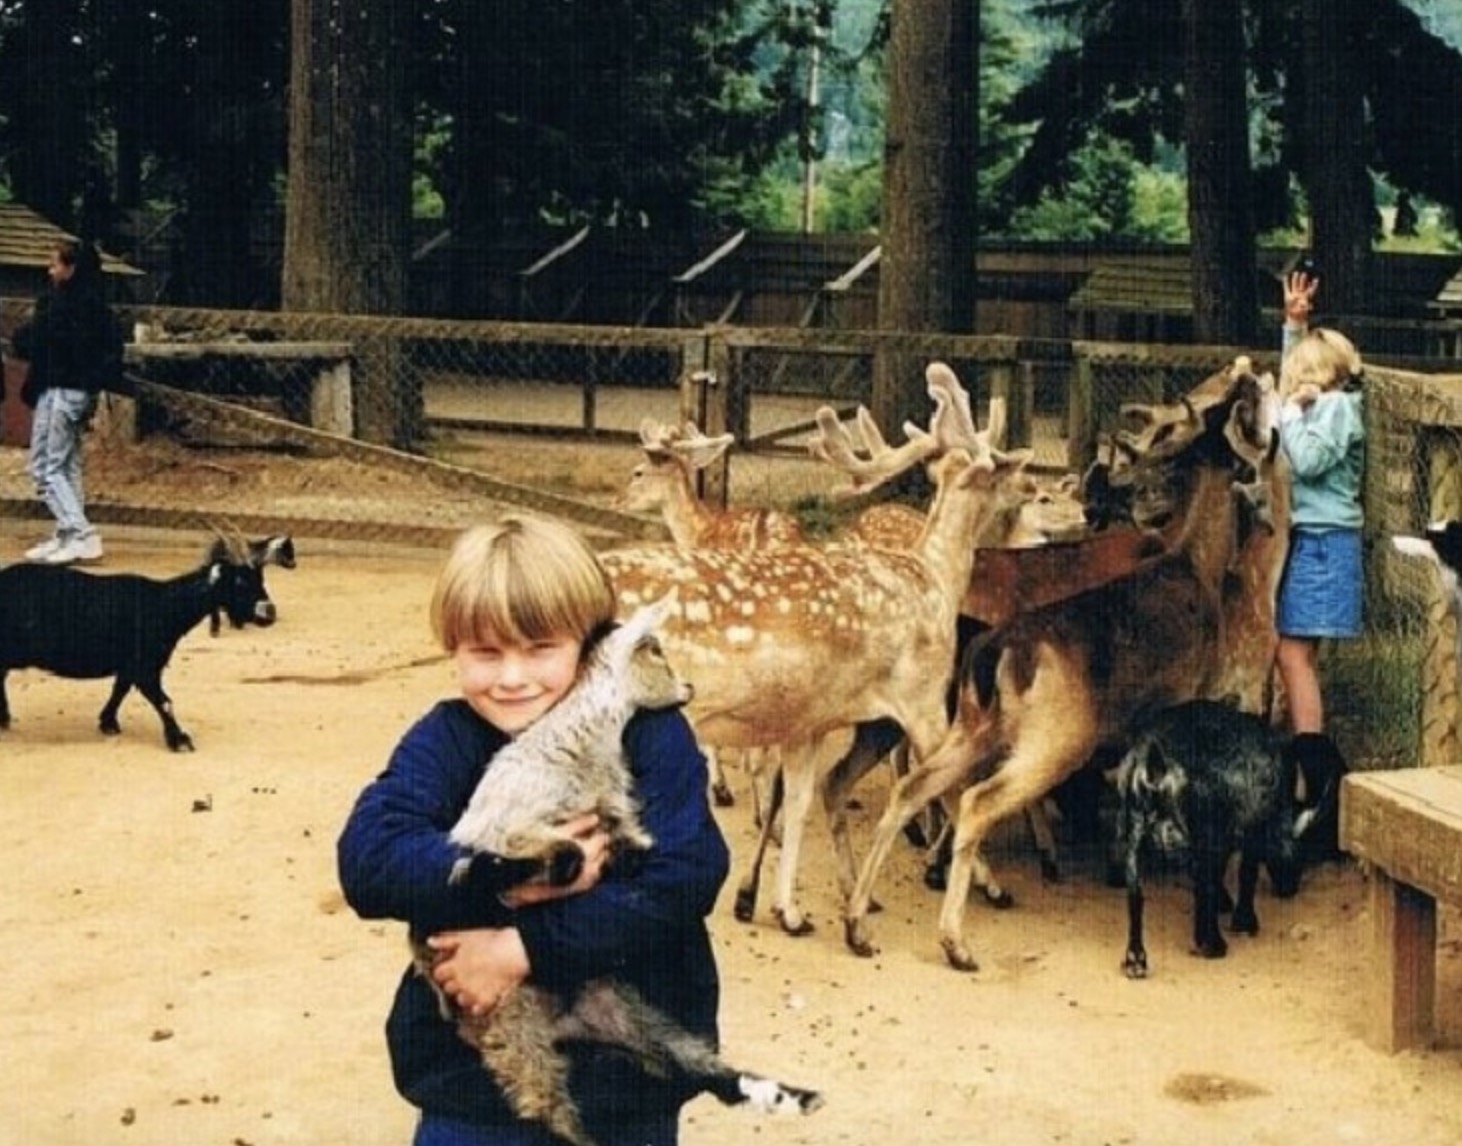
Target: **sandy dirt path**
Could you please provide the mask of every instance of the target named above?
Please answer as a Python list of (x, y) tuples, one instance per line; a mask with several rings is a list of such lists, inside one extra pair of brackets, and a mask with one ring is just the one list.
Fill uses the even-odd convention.
[[(198, 752), (168, 754), (153, 714), (137, 696), (122, 708), (123, 736), (104, 739), (94, 726), (107, 687), (20, 671), (9, 681), (15, 727), (0, 735), (0, 953), (6, 973), (0, 1004), (0, 1146), (404, 1146), (413, 1115), (391, 1090), (380, 1027), (406, 957), (401, 926), (361, 922), (342, 904), (334, 874), (334, 841), (351, 802), (411, 719), (452, 688), (446, 665), (433, 659), (424, 612), (436, 555), (302, 542), (300, 568), (269, 573), (282, 618), (273, 630), (187, 635), (165, 679)], [(1094, 856), (1070, 855), (1064, 883), (1044, 887), (1020, 831), (995, 853), (1019, 906), (1005, 913), (972, 906), (968, 921), (982, 969), (964, 976), (945, 967), (934, 935), (937, 899), (920, 884), (918, 856), (900, 845), (879, 893), (887, 909), (872, 921), (881, 955), (860, 961), (842, 947), (824, 829), (815, 823), (807, 846), (802, 898), (819, 928), (802, 940), (778, 932), (764, 903), (753, 927), (734, 922), (729, 901), (753, 842), (748, 799), (720, 813), (736, 860), (713, 924), (724, 979), (723, 1034), (728, 1056), (825, 1090), (829, 1105), (810, 1119), (762, 1122), (702, 1098), (686, 1111), (685, 1146), (822, 1146), (916, 1141), (931, 1146), (1369, 1143), (1444, 1146), (1462, 1141), (1461, 960), (1455, 920), (1445, 920), (1440, 986), (1451, 1048), (1386, 1057), (1363, 1044), (1370, 937), (1364, 875), (1352, 865), (1316, 872), (1294, 902), (1260, 898), (1261, 936), (1236, 939), (1228, 959), (1210, 963), (1187, 956), (1188, 898), (1176, 879), (1150, 887), (1151, 980), (1131, 984), (1118, 971), (1124, 933), (1122, 895), (1103, 886)], [(191, 567), (203, 548), (175, 535), (110, 534), (108, 567), (173, 575)], [(861, 846), (884, 795), (882, 776), (868, 781), (854, 830)], [(0, 548), (12, 556), (30, 538), (15, 522), (0, 530)]]

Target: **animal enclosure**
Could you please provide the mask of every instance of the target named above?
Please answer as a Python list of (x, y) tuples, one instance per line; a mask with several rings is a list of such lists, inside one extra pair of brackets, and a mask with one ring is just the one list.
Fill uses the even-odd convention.
[[(129, 308), (125, 317), (175, 341), (348, 346), (352, 437), (313, 427), (302, 365), (270, 355), (190, 356), (174, 363), (154, 356), (135, 368), (137, 399), (108, 395), (87, 444), (87, 486), (101, 528), (127, 524), (197, 529), (222, 518), (250, 533), (364, 539), (439, 547), (464, 526), (512, 507), (566, 517), (603, 546), (666, 536), (660, 522), (613, 507), (640, 456), (639, 427), (646, 416), (669, 424), (689, 416), (706, 434), (738, 434), (728, 458), (702, 474), (702, 490), (713, 500), (797, 510), (814, 530), (828, 528), (824, 497), (835, 479), (804, 458), (815, 408), (826, 401), (845, 413), (869, 398), (874, 357), (882, 347), (950, 362), (982, 410), (992, 396), (1007, 399), (1010, 446), (1030, 445), (1045, 472), (1080, 471), (1114, 427), (1122, 402), (1173, 399), (1235, 355), (1232, 348), (1040, 341), (997, 337), (905, 336), (858, 331), (711, 327), (693, 330), (557, 326), (419, 319)], [(1368, 371), (1367, 637), (1324, 650), (1326, 675), (1339, 738), (1351, 759), (1373, 767), (1452, 759), (1459, 754), (1454, 617), (1425, 563), (1393, 553), (1385, 537), (1462, 510), (1462, 373), (1419, 374), (1371, 365)], [(0, 469), (0, 502), (17, 517), (43, 516), (23, 469), (23, 448), (11, 441)], [(24, 312), (24, 302), (0, 302), (0, 326), (8, 330)], [(1260, 370), (1277, 366), (1277, 347), (1248, 350)]]

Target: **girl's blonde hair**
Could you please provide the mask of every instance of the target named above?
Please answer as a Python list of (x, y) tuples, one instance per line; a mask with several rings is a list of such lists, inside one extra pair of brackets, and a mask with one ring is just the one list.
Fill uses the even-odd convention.
[(1325, 392), (1340, 387), (1364, 371), (1361, 356), (1349, 338), (1332, 328), (1315, 327), (1287, 351), (1281, 366), (1281, 392), (1287, 396), (1305, 385)]
[(571, 634), (583, 641), (614, 619), (615, 591), (591, 549), (577, 532), (550, 520), (509, 514), (494, 524), (470, 528), (457, 539), (438, 576), (430, 605), (431, 629), (445, 651), (452, 652), (462, 644), (483, 641), (491, 634), (498, 639), (518, 643)]

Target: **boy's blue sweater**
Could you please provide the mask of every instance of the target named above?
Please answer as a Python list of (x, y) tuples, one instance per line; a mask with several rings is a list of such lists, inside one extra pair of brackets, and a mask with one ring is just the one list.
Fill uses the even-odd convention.
[[(347, 901), (362, 917), (403, 919), (418, 938), (446, 929), (513, 925), (519, 929), (538, 984), (563, 989), (605, 975), (630, 983), (649, 1002), (690, 1030), (715, 1040), (720, 987), (705, 921), (728, 871), (728, 849), (707, 803), (705, 762), (685, 717), (678, 712), (641, 712), (627, 726), (624, 741), (653, 849), (622, 870), (611, 869), (591, 892), (515, 911), (447, 880), (460, 851), (447, 838), (491, 757), (508, 739), (459, 700), (442, 701), (406, 733), (382, 774), (362, 792), (338, 842), (339, 875)], [(386, 1029), (395, 1083), (405, 1098), (426, 1111), (487, 1125), (518, 1122), (476, 1055), (440, 1016), (432, 988), (408, 967), (399, 984)], [(679, 1088), (643, 1074), (616, 1051), (575, 1046), (571, 1089), (586, 1114), (641, 1116), (677, 1108), (686, 1096)]]

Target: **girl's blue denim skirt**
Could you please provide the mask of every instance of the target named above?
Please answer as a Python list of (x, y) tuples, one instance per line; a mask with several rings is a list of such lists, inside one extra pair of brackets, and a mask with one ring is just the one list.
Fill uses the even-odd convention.
[(1348, 529), (1313, 531), (1300, 529), (1291, 531), (1289, 552), (1278, 599), (1277, 628), (1281, 636), (1311, 638), (1355, 638), (1362, 634), (1363, 565), (1361, 531)]

